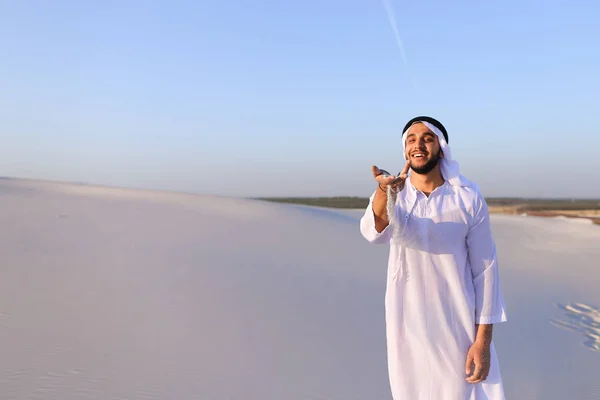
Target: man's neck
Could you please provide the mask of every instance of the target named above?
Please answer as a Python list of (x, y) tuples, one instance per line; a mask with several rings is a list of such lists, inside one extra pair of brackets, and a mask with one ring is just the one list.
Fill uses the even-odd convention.
[(444, 184), (444, 180), (441, 173), (439, 166), (433, 170), (426, 174), (418, 174), (413, 171), (410, 177), (411, 184), (418, 190), (429, 196), (431, 192), (440, 186)]

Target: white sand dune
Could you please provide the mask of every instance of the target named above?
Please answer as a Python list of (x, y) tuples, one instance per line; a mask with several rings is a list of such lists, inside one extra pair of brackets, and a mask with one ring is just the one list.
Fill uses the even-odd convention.
[[(0, 399), (52, 399), (355, 400), (390, 399), (386, 368), (383, 308), (387, 247), (367, 244), (357, 230), (361, 211), (337, 211), (248, 200), (4, 179), (0, 183), (0, 255)], [(494, 330), (508, 399), (580, 400), (600, 398), (599, 308), (600, 304), (600, 227), (560, 220), (515, 216), (492, 216), (498, 245), (509, 321)]]

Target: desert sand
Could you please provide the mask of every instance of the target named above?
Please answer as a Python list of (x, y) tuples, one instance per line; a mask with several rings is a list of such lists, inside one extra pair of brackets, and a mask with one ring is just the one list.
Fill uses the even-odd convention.
[[(230, 198), (19, 180), (0, 180), (0, 252), (3, 262), (0, 271), (0, 399), (78, 399), (325, 400), (390, 400), (385, 357), (384, 301), (387, 246), (370, 245), (361, 237), (358, 226), (361, 210), (334, 210)], [(494, 333), (508, 400), (577, 400), (600, 399), (600, 226), (578, 220), (495, 214), (491, 216), (498, 250), (509, 322), (496, 326)]]

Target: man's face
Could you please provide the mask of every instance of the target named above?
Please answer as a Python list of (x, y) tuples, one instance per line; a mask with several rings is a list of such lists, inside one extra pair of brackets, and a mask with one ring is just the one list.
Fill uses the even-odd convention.
[(406, 137), (405, 152), (405, 156), (411, 161), (411, 168), (415, 173), (422, 174), (426, 174), (435, 168), (443, 155), (440, 147), (439, 140), (436, 134), (432, 132), (423, 123), (416, 123), (410, 127)]

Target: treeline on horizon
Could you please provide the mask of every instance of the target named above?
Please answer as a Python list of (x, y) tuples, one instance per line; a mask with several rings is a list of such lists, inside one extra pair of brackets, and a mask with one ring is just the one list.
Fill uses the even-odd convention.
[[(487, 206), (504, 207), (514, 207), (518, 212), (531, 211), (558, 210), (587, 210), (600, 209), (600, 199), (547, 199), (525, 198), (486, 197)], [(274, 202), (332, 208), (357, 209), (365, 208), (368, 204), (368, 198), (362, 197), (339, 196), (335, 197), (260, 197), (255, 199)]]

